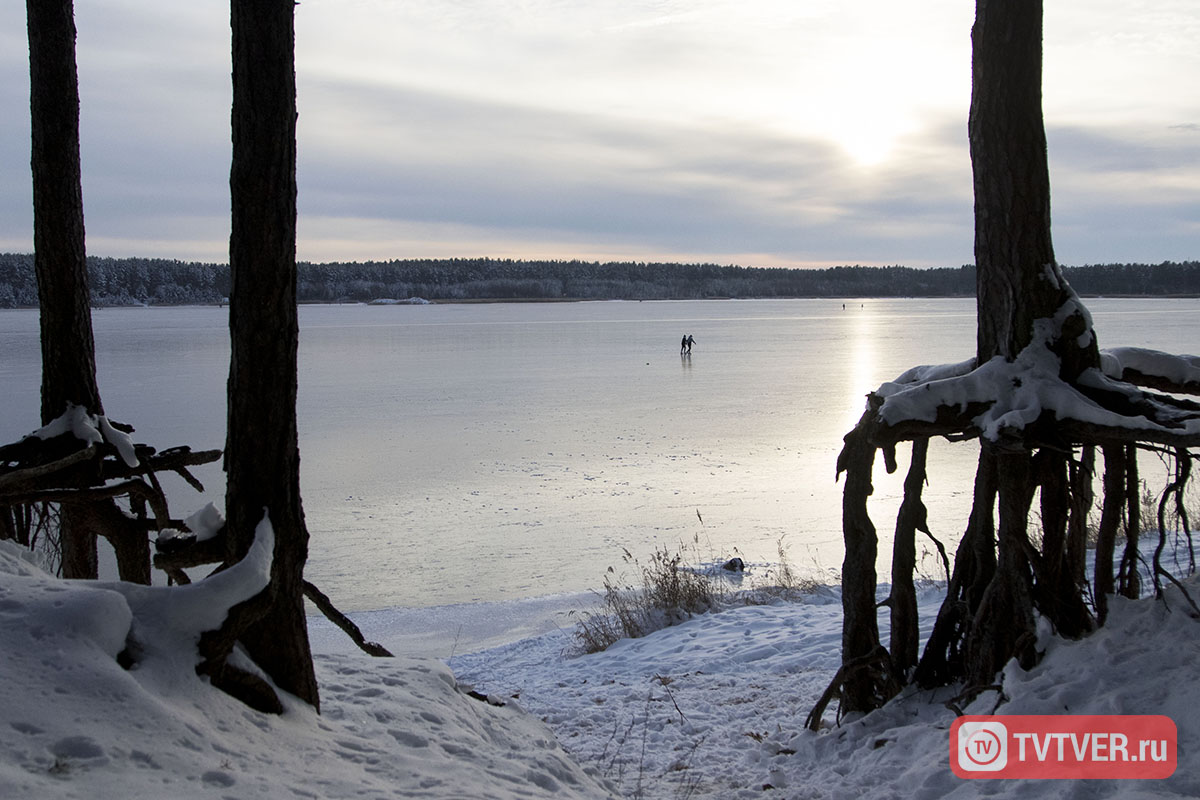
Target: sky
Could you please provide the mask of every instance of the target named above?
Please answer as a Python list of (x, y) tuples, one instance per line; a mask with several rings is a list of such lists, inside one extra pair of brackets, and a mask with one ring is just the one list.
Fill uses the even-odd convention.
[[(316, 261), (438, 257), (490, 257), (694, 261), (761, 266), (864, 264), (957, 266), (973, 261), (971, 174), (966, 129), (970, 97), (970, 33), (975, 4), (962, 0), (902, 4), (889, 0), (613, 0), (603, 3), (539, 0), (303, 0), (296, 8), (299, 157), (298, 259)], [(1045, 15), (1044, 109), (1049, 147), (1055, 248), (1064, 265), (1200, 259), (1200, 6), (1193, 0), (1047, 0)], [(228, 3), (211, 1), (76, 0), (87, 251), (95, 255), (227, 261), (230, 79)], [(32, 251), (27, 45), (23, 3), (0, 5), (0, 251)]]

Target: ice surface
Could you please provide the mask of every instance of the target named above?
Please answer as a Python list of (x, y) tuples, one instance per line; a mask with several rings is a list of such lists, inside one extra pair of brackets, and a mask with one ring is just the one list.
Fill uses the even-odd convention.
[[(798, 563), (835, 567), (842, 562), (841, 485), (833, 479), (841, 438), (861, 416), (866, 394), (917, 364), (957, 364), (975, 352), (975, 301), (962, 299), (832, 302), (815, 300), (302, 307), (301, 316), (299, 421), (302, 493), (311, 541), (307, 575), (344, 610), (463, 605), (589, 591), (598, 587), (609, 565), (621, 571), (623, 548), (643, 559), (656, 548), (697, 543), (700, 559), (772, 560), (783, 536)], [(225, 440), (225, 395), (228, 371), (228, 308), (107, 309), (94, 318), (106, 409), (137, 427), (137, 439), (156, 447), (220, 448)], [(1192, 353), (1200, 325), (1200, 305), (1189, 299), (1088, 299), (1102, 343)], [(36, 312), (0, 311), (0, 352), (5, 353), (0, 440), (11, 441), (36, 426), (40, 367)], [(976, 455), (969, 444), (931, 444), (925, 500), (937, 535), (950, 547), (965, 528)], [(224, 474), (217, 462), (193, 470), (208, 490), (199, 496), (172, 473), (161, 477), (175, 511), (187, 513), (209, 502), (223, 508)], [(876, 522), (896, 518), (904, 475), (876, 471), (871, 507)], [(698, 337), (691, 359), (680, 359), (678, 341), (685, 331)], [(891, 548), (883, 547), (880, 568), (886, 570)]]

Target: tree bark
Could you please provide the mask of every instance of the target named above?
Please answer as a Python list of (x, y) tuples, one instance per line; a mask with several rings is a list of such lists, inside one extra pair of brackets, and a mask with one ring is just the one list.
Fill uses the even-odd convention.
[[(972, 99), (968, 126), (975, 198), (975, 254), (977, 270), (977, 355), (979, 364), (997, 355), (1012, 361), (1032, 340), (1035, 320), (1052, 317), (1072, 295), (1055, 259), (1051, 236), (1049, 171), (1041, 101), (1042, 73), (1042, 0), (977, 0), (977, 16), (972, 32)], [(1063, 335), (1054, 347), (1062, 360), (1062, 378), (1072, 381), (1084, 368), (1098, 364), (1098, 347), (1086, 318), (1078, 312), (1065, 321)]]
[(94, 580), (98, 578), (98, 563), (97, 536), (90, 526), (83, 508), (64, 504), (60, 509), (59, 518), (59, 536), (62, 577), (71, 579)]
[(867, 509), (867, 501), (873, 490), (871, 475), (876, 449), (869, 441), (866, 431), (866, 420), (877, 412), (869, 406), (862, 422), (844, 438), (844, 447), (838, 459), (838, 474), (845, 473), (843, 493), (843, 532), (845, 553), (842, 571), (843, 591), (842, 600), (843, 614), (842, 663), (847, 666), (842, 685), (842, 710), (848, 712), (865, 712), (880, 706), (887, 698), (880, 696), (881, 687), (864, 665), (881, 649), (876, 616), (876, 577), (877, 535)]
[[(34, 216), (34, 260), (40, 311), (40, 336), (42, 360), (41, 419), (43, 425), (62, 415), (71, 404), (82, 406), (91, 414), (104, 413), (97, 384), (87, 275), (79, 139), (79, 96), (75, 50), (76, 31), (71, 0), (26, 0), (30, 58), (31, 156)], [(97, 538), (70, 510), (62, 509), (60, 537), (63, 577), (93, 580), (98, 574)]]
[(92, 414), (103, 414), (96, 376), (86, 260), (79, 140), (79, 97), (75, 51), (76, 31), (71, 0), (27, 0), (27, 20), (30, 56), (32, 172), (33, 185), (35, 269), (39, 294), (42, 361), (41, 410), (42, 425), (60, 416), (70, 403), (83, 406)]
[(919, 620), (914, 578), (916, 559), (915, 537), (918, 530), (928, 534), (927, 512), (921, 498), (926, 476), (926, 466), (929, 439), (918, 439), (913, 442), (911, 465), (904, 483), (904, 497), (898, 513), (893, 549), (892, 586), (889, 600), (891, 625), (889, 649), (892, 661), (900, 679), (906, 679), (910, 670), (917, 666), (919, 643)]
[(230, 251), (232, 289), (230, 299), (231, 362), (228, 389), (229, 408), (225, 468), (228, 478), (226, 504), (231, 560), (246, 554), (265, 509), (276, 535), (270, 595), (265, 614), (240, 635), (253, 660), (282, 688), (317, 707), (318, 693), (307, 635), (303, 601), (303, 573), (308, 541), (299, 488), (299, 458), (296, 416), (298, 325), (296, 306), (296, 110), (294, 60), (294, 0), (232, 0), (233, 109), (232, 116), (233, 161), (231, 172), (232, 224)]
[(1036, 606), (1051, 622), (1059, 634), (1069, 638), (1077, 638), (1093, 629), (1093, 620), (1084, 602), (1072, 562), (1068, 532), (1072, 521), (1072, 485), (1069, 478), (1068, 457), (1063, 453), (1042, 449), (1033, 458), (1036, 481), (1040, 485), (1042, 540), (1041, 554), (1032, 553), (1030, 557), (1034, 568)]
[(1045, 299), (1044, 273), (1055, 261), (1050, 235), (1050, 198), (1045, 135), (1041, 112), (1042, 0), (977, 0), (977, 16), (972, 32), (972, 98), (969, 120), (969, 137), (975, 196), (975, 249), (977, 284), (977, 352), (979, 364), (998, 354), (1012, 360), (1030, 341), (1033, 320), (1053, 312)]
[(1088, 545), (1089, 516), (1095, 500), (1094, 487), (1096, 446), (1088, 444), (1081, 448), (1080, 459), (1070, 461), (1069, 491), (1070, 513), (1068, 525), (1068, 536), (1066, 554), (1070, 579), (1075, 586), (1083, 586), (1086, 582), (1086, 564)]

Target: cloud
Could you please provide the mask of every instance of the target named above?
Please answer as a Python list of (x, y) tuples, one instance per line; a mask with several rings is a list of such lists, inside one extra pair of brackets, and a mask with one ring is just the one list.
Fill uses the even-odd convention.
[[(110, 255), (156, 255), (184, 258), (226, 258), (229, 223), (228, 177), (230, 153), (229, 11), (215, 14), (207, 4), (162, 5), (122, 0), (75, 4), (80, 95), (80, 129), (85, 225), (90, 253)], [(29, 166), (29, 68), (23, 4), (5, 3), (0, 11), (0, 101), (7, 117), (0, 136), (0, 248), (28, 252), (32, 247), (32, 193)]]
[[(308, 109), (301, 117), (301, 213), (425, 225), (444, 223), (503, 235), (498, 238), (550, 236), (561, 242), (609, 240), (614, 250), (640, 246), (651, 252), (770, 253), (780, 263), (805, 262), (831, 256), (818, 243), (824, 233), (835, 233), (842, 251), (850, 253), (849, 242), (869, 242), (886, 229), (916, 242), (931, 223), (943, 232), (962, 216), (970, 207), (969, 169), (960, 125), (954, 141), (912, 148), (917, 165), (900, 171), (863, 171), (831, 143), (718, 121), (706, 125), (622, 120), (603, 115), (552, 111), (404, 88), (308, 81)], [(343, 128), (354, 130), (358, 148), (343, 149)], [(904, 208), (915, 212), (897, 227), (895, 220)]]
[(1200, 215), (1200, 139), (1142, 125), (1106, 127), (1049, 127), (1047, 131), (1051, 172), (1053, 231), (1057, 258), (1071, 264), (1195, 259)]
[[(744, 4), (726, 0), (625, 0), (593, 5), (553, 0), (306, 0), (297, 10), (301, 257), (316, 260), (444, 255), (666, 258), (764, 264), (899, 263), (955, 266), (972, 260), (971, 173), (966, 144), (971, 9), (957, 0), (936, 0), (917, 11), (871, 0), (862, 8), (833, 2)], [(223, 259), (228, 239), (229, 29), (227, 6), (99, 0), (77, 5), (85, 209), (89, 249), (98, 254)], [(1047, 108), (1056, 241), (1064, 261), (1097, 261), (1120, 251), (1133, 261), (1196, 257), (1199, 181), (1195, 120), (1200, 114), (1185, 77), (1197, 59), (1188, 36), (1191, 0), (1166, 0), (1131, 20), (1125, 3), (1101, 0), (1089, 15), (1075, 1), (1047, 11)], [(0, 7), (0, 101), (10, 113), (0, 133), (0, 248), (28, 250), (32, 243), (28, 160), (28, 71), (21, 4)]]

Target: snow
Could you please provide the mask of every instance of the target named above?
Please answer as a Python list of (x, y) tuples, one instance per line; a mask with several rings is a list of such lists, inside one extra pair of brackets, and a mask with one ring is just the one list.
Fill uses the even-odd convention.
[[(1046, 348), (1031, 344), (1011, 362), (997, 356), (965, 375), (954, 375), (955, 364), (941, 371), (930, 368), (927, 374), (952, 376), (912, 384), (888, 383), (880, 387), (879, 394), (885, 399), (879, 413), (881, 418), (889, 426), (908, 420), (935, 422), (938, 406), (964, 408), (973, 403), (987, 403), (988, 408), (971, 421), (985, 439), (996, 441), (1006, 429), (1019, 430), (1034, 422), (1046, 411), (1054, 411), (1057, 420), (1070, 419), (1114, 427), (1135, 427), (1135, 421), (1104, 408), (1058, 377), (1058, 358)], [(1150, 421), (1140, 418), (1145, 428), (1151, 428)]]
[(103, 441), (103, 437), (95, 425), (92, 418), (84, 407), (72, 404), (68, 406), (67, 410), (57, 418), (31, 434), (43, 440), (49, 439), (66, 434), (71, 434), (86, 444), (98, 444)]
[[(1053, 318), (1034, 320), (1032, 341), (1010, 361), (998, 355), (975, 368), (972, 361), (916, 367), (881, 385), (876, 393), (883, 399), (878, 418), (891, 427), (905, 421), (935, 422), (939, 407), (966, 409), (970, 404), (984, 404), (987, 408), (971, 421), (983, 438), (997, 442), (1007, 430), (1021, 431), (1047, 412), (1053, 412), (1056, 420), (1073, 420), (1103, 427), (1135, 430), (1145, 434), (1195, 435), (1200, 432), (1200, 420), (1180, 415), (1180, 426), (1169, 429), (1142, 416), (1126, 416), (1107, 409), (1059, 377), (1061, 361), (1051, 348), (1069, 317), (1083, 315), (1087, 321), (1087, 332), (1080, 337), (1081, 346), (1091, 337), (1091, 317), (1074, 295), (1059, 308)], [(1138, 398), (1138, 389), (1119, 380), (1124, 369), (1131, 368), (1181, 384), (1200, 380), (1200, 357), (1180, 356), (1139, 348), (1115, 348), (1101, 353), (1101, 368), (1084, 370), (1078, 380), (1078, 384)]]
[(105, 441), (114, 446), (125, 464), (130, 467), (137, 467), (139, 463), (132, 438), (129, 434), (118, 430), (113, 426), (106, 416), (100, 416), (94, 418)]
[(377, 298), (370, 301), (366, 304), (375, 306), (384, 305), (430, 305), (432, 301), (414, 296), (406, 299), (384, 298)]
[(1101, 369), (1106, 376), (1119, 380), (1125, 369), (1136, 370), (1144, 375), (1160, 377), (1180, 386), (1189, 383), (1200, 383), (1200, 357), (1192, 355), (1177, 355), (1144, 348), (1130, 347), (1119, 347), (1105, 350), (1101, 354)]
[[(134, 587), (117, 583), (60, 581), (45, 574), (22, 548), (0, 541), (0, 797), (70, 798), (190, 797), (285, 798), (606, 798), (939, 798), (1000, 794), (1019, 798), (1200, 797), (1200, 720), (1188, 712), (1200, 705), (1200, 627), (1172, 586), (1165, 601), (1113, 599), (1107, 627), (1087, 639), (1068, 643), (1043, 632), (1044, 661), (1028, 674), (1011, 665), (1003, 672), (1004, 714), (1166, 714), (1179, 730), (1179, 767), (1170, 779), (1153, 782), (1051, 781), (970, 782), (953, 776), (948, 763), (948, 730), (955, 716), (944, 704), (956, 691), (909, 692), (876, 713), (837, 723), (831, 708), (819, 734), (803, 730), (804, 718), (840, 663), (841, 608), (833, 589), (815, 593), (798, 602), (733, 606), (590, 656), (571, 656), (572, 632), (564, 627), (443, 662), (429, 658), (374, 659), (332, 640), (315, 656), (323, 713), (285, 696), (286, 714), (272, 717), (247, 709), (195, 676), (195, 636), (218, 621), (231, 603), (258, 590), (269, 571), (271, 527), (265, 519), (251, 556), (235, 568), (187, 587)], [(367, 635), (399, 651), (403, 626), (386, 624), (413, 612), (398, 609), (359, 616)], [(927, 633), (944, 589), (930, 584), (921, 589), (922, 632)], [(133, 640), (140, 662), (128, 672), (114, 658)], [(966, 712), (991, 713), (998, 697), (987, 691)], [(1184, 582), (1195, 596), (1200, 590), (1195, 578)], [(467, 694), (471, 686), (490, 703)]]
[(191, 515), (184, 521), (188, 530), (194, 534), (196, 541), (204, 541), (215, 537), (224, 526), (224, 520), (219, 510), (210, 502), (201, 509)]
[[(236, 566), (196, 584), (172, 588), (55, 580), (33, 564), (29, 552), (0, 540), (0, 707), (0, 797), (74, 798), (191, 797), (329, 798), (414, 796), (452, 798), (602, 798), (610, 794), (562, 751), (545, 725), (511, 705), (493, 706), (464, 694), (445, 665), (431, 659), (374, 659), (359, 655), (325, 655), (317, 662), (325, 713), (285, 696), (286, 714), (277, 717), (252, 711), (211, 687), (194, 673), (198, 635), (220, 623), (229, 606), (258, 592), (268, 579), (273, 538), (268, 520), (263, 520), (250, 555)], [(123, 670), (115, 659), (131, 639), (139, 660), (133, 670)]]
[(105, 415), (90, 415), (84, 407), (73, 404), (69, 404), (65, 412), (45, 426), (30, 434), (44, 440), (70, 433), (87, 445), (98, 444), (106, 441), (115, 448), (126, 465), (130, 467), (137, 467), (139, 463), (132, 438), (126, 433), (115, 428)]

